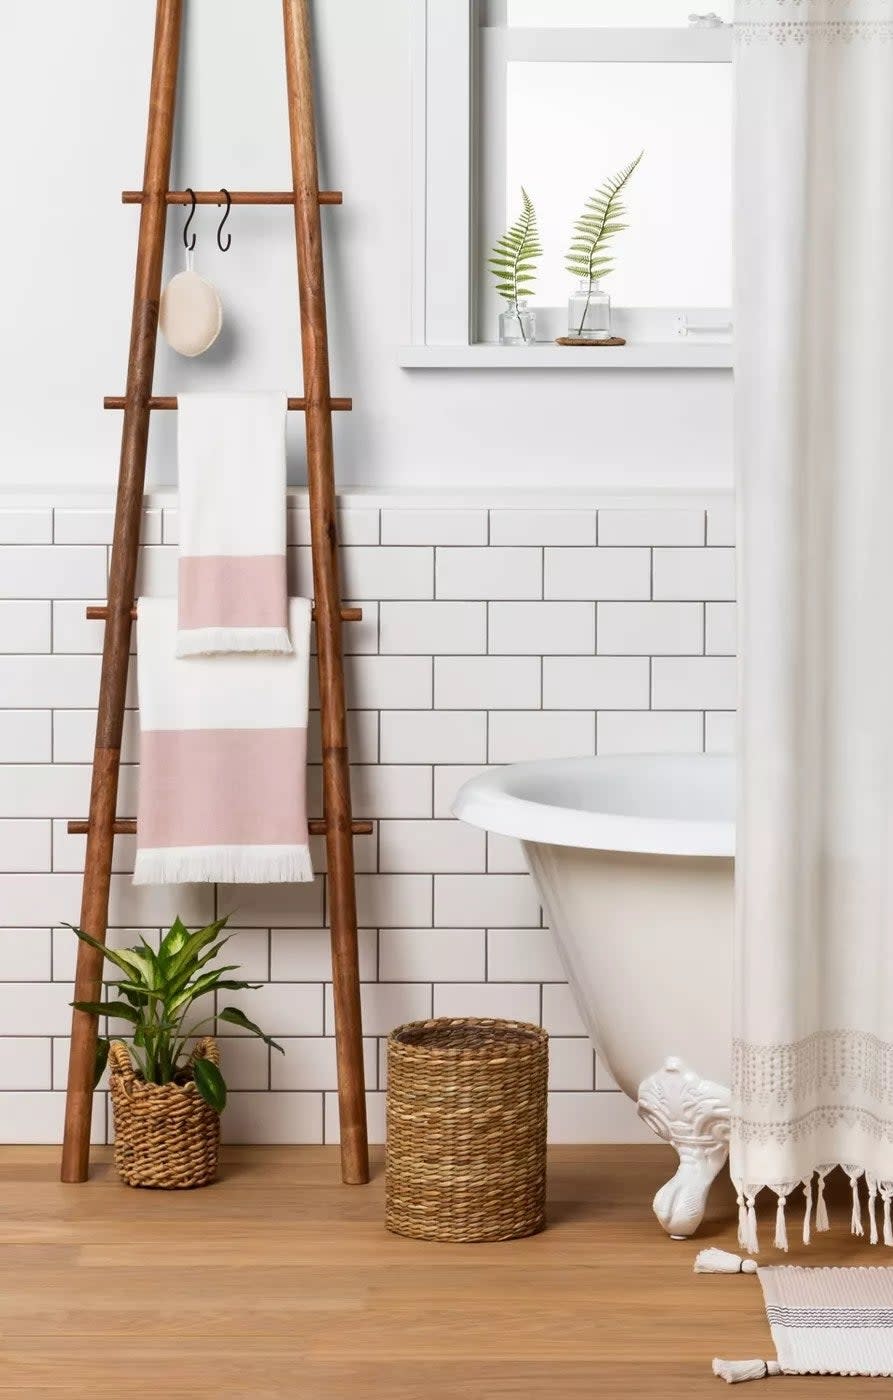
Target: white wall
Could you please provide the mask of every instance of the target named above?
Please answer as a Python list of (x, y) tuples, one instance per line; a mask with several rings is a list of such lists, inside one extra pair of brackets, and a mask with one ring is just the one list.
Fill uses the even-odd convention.
[[(729, 479), (731, 378), (727, 371), (405, 371), (396, 365), (396, 348), (407, 336), (409, 206), (409, 0), (317, 0), (322, 182), (345, 190), (344, 208), (325, 210), (335, 393), (353, 395), (356, 410), (337, 421), (339, 480), (362, 484), (724, 483)], [(120, 206), (120, 190), (140, 186), (154, 11), (153, 0), (5, 1), (0, 14), (0, 123), (6, 203), (0, 223), (0, 258), (4, 271), (0, 349), (0, 484), (109, 485), (116, 474), (120, 422), (100, 409), (102, 395), (123, 391), (138, 210)], [(289, 187), (280, 0), (186, 0), (185, 69), (174, 181), (181, 186)], [(226, 258), (216, 252), (214, 210), (199, 211), (197, 266), (219, 284), (228, 316), (224, 335), (211, 353), (193, 364), (160, 349), (156, 386), (160, 393), (191, 387), (300, 387), (293, 239), (288, 210), (236, 210), (230, 221), (234, 246)], [(151, 481), (173, 481), (173, 418), (158, 416), (152, 433)], [(174, 212), (168, 272), (180, 266), (180, 212)], [(293, 424), (292, 479), (303, 480), (300, 423)]]
[[(468, 494), (358, 493), (341, 497), (341, 560), (346, 597), (363, 605), (364, 622), (345, 629), (354, 811), (375, 820), (374, 832), (355, 841), (371, 1135), (381, 1142), (384, 1128), (384, 1039), (395, 1024), (432, 1015), (508, 1016), (540, 1022), (550, 1033), (549, 1135), (554, 1142), (654, 1140), (587, 1041), (517, 843), (449, 820), (452, 797), (461, 782), (487, 766), (524, 759), (599, 753), (720, 751), (730, 746), (735, 698), (734, 519), (729, 495), (669, 493), (636, 502), (593, 491), (528, 497), (494, 491)], [(44, 492), (0, 500), (0, 1142), (59, 1141), (64, 1103), (75, 939), (61, 922), (77, 918), (86, 839), (66, 834), (66, 819), (86, 816), (103, 627), (83, 620), (85, 603), (102, 595), (112, 523), (112, 494)], [(226, 1037), (221, 1048), (231, 1094), (223, 1129), (231, 1141), (332, 1142), (337, 1132), (326, 881), (321, 838), (312, 838), (315, 882), (290, 886), (218, 888), (207, 886), (133, 887), (134, 837), (117, 839), (110, 909), (111, 940), (132, 946), (138, 929), (153, 937), (177, 912), (191, 924), (234, 909), (233, 960), (259, 988), (244, 1009), (285, 1045), (284, 1058), (245, 1036)], [(178, 519), (174, 493), (151, 496), (144, 520), (140, 589), (149, 594), (172, 594), (176, 580)], [(306, 495), (289, 510), (289, 576), (296, 593), (309, 588)], [(118, 813), (134, 816), (139, 746), (135, 712), (127, 711)], [(309, 813), (322, 815), (318, 713), (310, 713)], [(107, 1134), (105, 1095), (96, 1097), (96, 1139)]]

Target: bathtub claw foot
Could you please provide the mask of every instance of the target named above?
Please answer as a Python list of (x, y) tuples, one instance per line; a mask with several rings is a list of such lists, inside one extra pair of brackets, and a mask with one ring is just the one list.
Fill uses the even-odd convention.
[(671, 1056), (662, 1069), (646, 1078), (639, 1087), (637, 1108), (639, 1115), (658, 1136), (673, 1146), (679, 1158), (679, 1165), (674, 1177), (659, 1190), (654, 1199), (654, 1211), (663, 1227), (673, 1238), (686, 1238), (696, 1231), (704, 1215), (710, 1186), (728, 1158), (730, 1093), (727, 1088), (705, 1079), (679, 1059)]

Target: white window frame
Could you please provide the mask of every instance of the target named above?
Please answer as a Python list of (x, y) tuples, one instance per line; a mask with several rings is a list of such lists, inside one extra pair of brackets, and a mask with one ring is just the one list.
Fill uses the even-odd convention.
[[(730, 313), (679, 307), (676, 312), (642, 313), (624, 348), (582, 356), (551, 344), (515, 348), (490, 344), (479, 339), (480, 329), (493, 326), (497, 299), (489, 286), (481, 286), (479, 249), (490, 246), (504, 230), (505, 141), (499, 139), (506, 115), (505, 67), (510, 60), (621, 62), (731, 62), (731, 27), (654, 29), (508, 28), (505, 0), (412, 0), (412, 215), (409, 344), (402, 349), (399, 362), (407, 367), (627, 367), (727, 367), (731, 365)], [(488, 131), (488, 142), (477, 142), (475, 134), (480, 123)]]

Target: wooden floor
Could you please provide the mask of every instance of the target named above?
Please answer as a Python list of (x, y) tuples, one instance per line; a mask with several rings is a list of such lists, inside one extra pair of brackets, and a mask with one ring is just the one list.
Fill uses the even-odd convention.
[[(99, 1150), (92, 1180), (84, 1186), (59, 1185), (55, 1149), (0, 1147), (0, 1395), (123, 1400), (142, 1395), (169, 1400), (304, 1400), (546, 1400), (683, 1399), (726, 1394), (709, 1369), (714, 1354), (736, 1359), (773, 1355), (756, 1279), (692, 1274), (695, 1249), (708, 1242), (735, 1249), (734, 1207), (727, 1185), (718, 1184), (697, 1243), (666, 1239), (650, 1212), (650, 1196), (670, 1173), (671, 1154), (660, 1146), (562, 1148), (551, 1152), (549, 1229), (531, 1240), (488, 1246), (430, 1245), (389, 1236), (384, 1230), (381, 1155), (369, 1187), (341, 1187), (335, 1148), (230, 1148), (218, 1185), (190, 1193), (134, 1191), (117, 1184), (106, 1150)], [(885, 1263), (882, 1255), (846, 1234), (848, 1205), (831, 1210), (835, 1229), (809, 1250), (792, 1249), (790, 1262)], [(784, 1378), (778, 1400), (888, 1395), (890, 1381)], [(775, 1381), (745, 1395), (775, 1394)]]

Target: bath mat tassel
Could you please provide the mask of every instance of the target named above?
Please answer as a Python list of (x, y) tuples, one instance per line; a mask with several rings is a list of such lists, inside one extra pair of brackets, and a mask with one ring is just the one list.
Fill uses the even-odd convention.
[(712, 1364), (713, 1374), (729, 1383), (734, 1383), (767, 1378), (782, 1375), (781, 1368), (777, 1362), (760, 1360), (731, 1361), (715, 1358)]
[(737, 1361), (714, 1358), (713, 1374), (732, 1384), (782, 1375), (820, 1375), (893, 1377), (893, 1268), (857, 1267), (806, 1268), (787, 1265), (758, 1267), (755, 1261), (713, 1247), (698, 1252), (693, 1272), (722, 1274), (757, 1273), (777, 1358), (774, 1362), (754, 1358)]
[(756, 1261), (752, 1259), (746, 1259), (736, 1254), (713, 1247), (710, 1247), (700, 1251), (696, 1257), (693, 1270), (698, 1273), (756, 1273), (758, 1268)]

